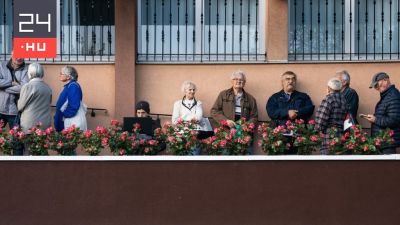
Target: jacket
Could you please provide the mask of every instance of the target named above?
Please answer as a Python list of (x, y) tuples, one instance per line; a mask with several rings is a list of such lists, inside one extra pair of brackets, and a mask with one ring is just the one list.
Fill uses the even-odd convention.
[(21, 89), (20, 97), (18, 101), (18, 109), (21, 113), (21, 127), (23, 131), (26, 131), (34, 126), (39, 122), (43, 123), (42, 124), (42, 129), (45, 129), (51, 126), (51, 107), (52, 91), (48, 85), (40, 78), (33, 78), (28, 84), (24, 85)]
[(11, 72), (6, 65), (10, 62), (2, 62), (0, 65), (0, 114), (11, 115), (18, 115), (17, 102), (22, 86), (29, 82), (29, 79), (27, 73), (27, 67), (25, 64), (20, 68), (14, 71), (16, 82), (20, 84), (12, 86), (13, 78)]
[(353, 118), (356, 123), (358, 123), (357, 118), (357, 113), (359, 105), (359, 97), (356, 91), (353, 89), (349, 87), (346, 87), (343, 91), (342, 93), (344, 96), (348, 104), (349, 112)]
[[(231, 88), (220, 92), (211, 110), (211, 115), (213, 119), (217, 122), (224, 120), (235, 120), (235, 97), (233, 88)], [(250, 122), (257, 123), (258, 119), (258, 112), (257, 105), (256, 101), (254, 97), (243, 90), (243, 95), (241, 101), (241, 116)]]
[(400, 147), (400, 95), (399, 90), (394, 86), (396, 85), (391, 85), (389, 88), (380, 94), (380, 100), (375, 107), (375, 111), (374, 115), (376, 118), (375, 123), (372, 123), (371, 128), (371, 134), (374, 135), (380, 131), (390, 127), (394, 132), (394, 137), (395, 142), (391, 145), (387, 147)]
[(285, 92), (282, 90), (274, 94), (269, 98), (266, 105), (266, 109), (268, 114), (275, 126), (281, 125), (285, 125), (288, 119), (289, 121), (288, 112), (290, 110), (297, 110), (298, 114), (297, 118), (302, 119), (307, 122), (312, 115), (314, 110), (314, 106), (310, 98), (306, 93), (295, 91), (291, 94), (289, 99), (285, 96)]

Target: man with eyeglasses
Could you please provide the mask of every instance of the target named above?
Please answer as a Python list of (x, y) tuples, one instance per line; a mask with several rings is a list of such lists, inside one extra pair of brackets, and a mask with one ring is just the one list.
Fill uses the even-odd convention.
[[(0, 112), (1, 128), (5, 127), (8, 122), (10, 129), (14, 127), (19, 125), (19, 121), (17, 103), (21, 89), (23, 85), (29, 82), (29, 79), (27, 73), (28, 67), (25, 63), (23, 58), (15, 58), (12, 50), (11, 54), (12, 56), (10, 60), (0, 63)], [(19, 148), (14, 151), (13, 155), (22, 155), (24, 150)]]
[(373, 76), (371, 84), (369, 88), (373, 88), (380, 93), (380, 100), (376, 105), (374, 114), (361, 115), (361, 117), (365, 119), (371, 123), (371, 135), (373, 136), (382, 130), (389, 128), (394, 131), (394, 143), (388, 145), (383, 149), (382, 154), (395, 154), (397, 149), (400, 145), (400, 94), (398, 89), (391, 82), (388, 74), (384, 72), (379, 72)]
[(285, 125), (288, 120), (303, 119), (306, 123), (312, 115), (314, 110), (314, 106), (310, 98), (306, 93), (300, 92), (296, 90), (297, 76), (293, 71), (287, 71), (281, 75), (282, 90), (274, 94), (268, 99), (266, 107), (267, 112), (272, 121), (274, 126)]
[(237, 121), (243, 118), (250, 122), (257, 123), (258, 119), (258, 113), (257, 104), (255, 98), (244, 90), (244, 88), (246, 81), (246, 74), (242, 71), (236, 71), (231, 75), (231, 79), (232, 87), (228, 89), (221, 92), (220, 93), (211, 110), (211, 115), (215, 121), (220, 122), (218, 121), (226, 120), (228, 124), (231, 128), (235, 126)]

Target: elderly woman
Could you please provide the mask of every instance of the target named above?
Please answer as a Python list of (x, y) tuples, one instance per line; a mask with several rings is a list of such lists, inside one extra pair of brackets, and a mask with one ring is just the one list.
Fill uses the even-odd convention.
[(21, 127), (24, 132), (31, 128), (35, 126), (39, 121), (42, 125), (42, 128), (45, 129), (51, 126), (51, 107), (52, 91), (50, 87), (43, 81), (44, 72), (42, 66), (37, 63), (31, 63), (28, 68), (28, 72), (29, 82), (21, 88), (20, 97), (18, 101), (18, 109), (21, 114)]
[(329, 129), (334, 127), (338, 129), (338, 134), (343, 133), (343, 126), (346, 115), (348, 111), (348, 105), (344, 96), (341, 92), (342, 85), (340, 80), (333, 78), (328, 81), (327, 88), (327, 95), (322, 101), (316, 113), (315, 122), (316, 120), (316, 129), (322, 131), (324, 138), (320, 151), (321, 154), (329, 154), (329, 140), (330, 142), (329, 133)]
[(61, 69), (59, 80), (64, 83), (65, 83), (64, 87), (58, 98), (56, 105), (56, 112), (54, 118), (54, 125), (56, 130), (60, 131), (72, 125), (74, 125), (82, 130), (87, 130), (87, 124), (85, 115), (86, 111), (86, 107), (82, 102), (82, 91), (80, 86), (77, 82), (78, 76), (77, 70), (73, 67), (69, 66), (66, 66)]
[(232, 87), (228, 89), (221, 92), (220, 93), (211, 110), (211, 114), (214, 120), (218, 122), (222, 120), (226, 120), (228, 124), (231, 128), (235, 126), (235, 122), (242, 118), (244, 118), (248, 121), (256, 123), (258, 119), (258, 113), (257, 104), (255, 98), (244, 90), (244, 88), (246, 81), (246, 74), (242, 71), (235, 71), (231, 76), (231, 81)]
[(199, 134), (198, 138), (203, 139), (208, 137), (212, 135), (212, 129), (207, 119), (203, 117), (202, 102), (195, 99), (195, 93), (197, 89), (195, 84), (190, 81), (184, 81), (181, 87), (181, 91), (182, 91), (184, 95), (182, 99), (175, 102), (174, 105), (172, 117), (172, 124), (176, 124), (179, 118), (185, 121), (197, 120), (199, 123), (198, 130), (199, 128)]

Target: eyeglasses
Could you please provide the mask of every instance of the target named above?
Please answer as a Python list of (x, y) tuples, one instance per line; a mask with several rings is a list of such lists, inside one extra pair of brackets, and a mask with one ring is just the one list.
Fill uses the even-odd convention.
[(236, 78), (232, 79), (237, 82), (244, 82), (246, 80)]

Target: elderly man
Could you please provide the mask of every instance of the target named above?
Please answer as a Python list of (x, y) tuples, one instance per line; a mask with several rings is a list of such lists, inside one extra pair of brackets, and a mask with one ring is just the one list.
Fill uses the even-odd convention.
[(306, 93), (300, 92), (296, 90), (297, 76), (294, 72), (290, 71), (285, 71), (281, 76), (282, 90), (274, 94), (268, 99), (266, 107), (267, 112), (272, 121), (275, 126), (284, 125), (288, 121), (286, 120), (302, 119), (307, 122), (313, 113), (314, 109), (314, 106), (310, 98)]
[(4, 62), (0, 63), (0, 118), (3, 122), (2, 124), (3, 128), (8, 122), (10, 128), (20, 124), (17, 117), (18, 114), (17, 103), (21, 89), (23, 85), (29, 82), (29, 79), (27, 73), (28, 70), (23, 58), (15, 58), (12, 51), (12, 57), (8, 62)]
[(349, 112), (353, 118), (354, 122), (358, 123), (356, 118), (359, 104), (359, 97), (357, 93), (354, 89), (350, 88), (350, 77), (349, 73), (345, 70), (337, 72), (335, 77), (342, 83), (342, 87), (341, 91), (345, 98), (348, 104)]
[(400, 147), (400, 95), (399, 91), (395, 86), (391, 84), (390, 80), (389, 75), (384, 72), (379, 72), (373, 76), (370, 88), (375, 88), (380, 94), (380, 100), (376, 105), (374, 114), (369, 114), (363, 117), (371, 123), (371, 134), (373, 135), (382, 130), (389, 128), (394, 131), (394, 143), (389, 145), (384, 148), (382, 152), (385, 154), (392, 154), (396, 153), (396, 147)]
[(258, 115), (257, 104), (255, 98), (244, 90), (244, 88), (246, 81), (246, 74), (242, 71), (236, 71), (231, 75), (231, 79), (232, 87), (228, 89), (221, 92), (215, 102), (211, 110), (211, 115), (215, 121), (226, 120), (228, 125), (233, 128), (236, 124), (235, 122), (242, 118), (245, 118), (247, 121), (255, 123), (258, 121)]

